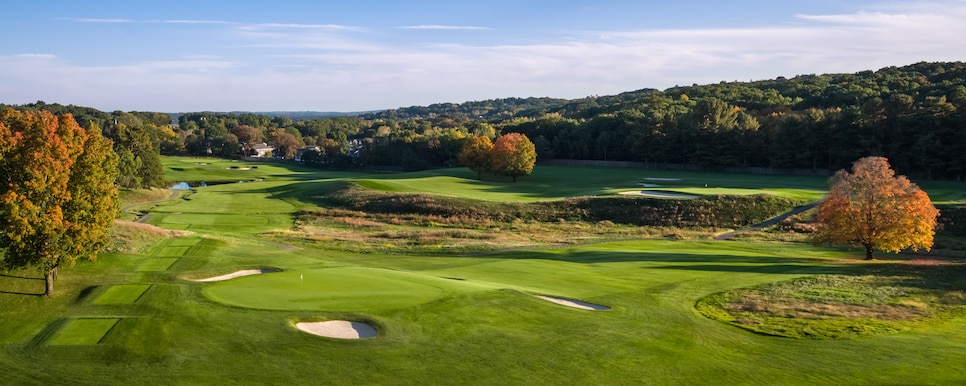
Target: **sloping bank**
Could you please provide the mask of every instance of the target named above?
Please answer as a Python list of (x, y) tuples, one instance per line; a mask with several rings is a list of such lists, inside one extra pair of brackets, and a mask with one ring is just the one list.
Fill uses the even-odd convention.
[(594, 222), (607, 220), (615, 223), (648, 226), (737, 228), (757, 224), (806, 202), (770, 195), (720, 196), (705, 196), (697, 199), (679, 200), (631, 196), (609, 197), (575, 197), (561, 200), (521, 203), (492, 202), (453, 197), (422, 194), (405, 194), (368, 190), (348, 181), (342, 186), (315, 198), (324, 202), (327, 206), (370, 213), (451, 217), (457, 216), (477, 220), (485, 219), (503, 222), (517, 220), (548, 222), (561, 220)]

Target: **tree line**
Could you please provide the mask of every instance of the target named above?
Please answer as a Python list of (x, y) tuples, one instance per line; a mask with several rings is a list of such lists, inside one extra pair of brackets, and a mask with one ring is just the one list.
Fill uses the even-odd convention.
[(289, 117), (249, 113), (193, 112), (177, 117), (175, 126), (166, 114), (138, 112), (102, 112), (83, 107), (37, 104), (14, 107), (72, 113), (82, 126), (95, 121), (113, 141), (122, 165), (119, 179), (126, 186), (153, 186), (159, 163), (148, 153), (230, 157), (251, 155), (253, 147), (263, 142), (274, 148), (273, 157), (291, 159), (302, 153), (301, 161), (325, 167), (343, 168), (383, 166), (412, 170), (459, 165), (458, 154), (467, 140), (484, 135), (492, 140), (505, 133), (522, 133), (534, 143), (538, 160), (565, 159), (643, 162), (650, 165), (681, 164), (712, 170), (725, 167), (761, 167), (806, 169), (829, 173), (849, 166), (853, 160), (871, 155), (887, 157), (898, 172), (920, 178), (962, 179), (966, 164), (966, 64), (961, 62), (923, 63), (848, 74), (799, 75), (792, 78), (671, 87), (665, 90), (643, 89), (610, 96), (594, 96), (571, 100), (547, 98), (511, 98), (403, 108), (359, 115), (293, 120)]

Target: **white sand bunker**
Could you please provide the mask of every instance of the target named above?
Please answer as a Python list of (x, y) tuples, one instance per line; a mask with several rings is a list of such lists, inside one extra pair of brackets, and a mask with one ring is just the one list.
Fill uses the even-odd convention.
[(699, 196), (661, 191), (645, 190), (639, 191), (626, 191), (618, 193), (624, 195), (637, 195), (653, 197), (664, 198), (692, 199), (700, 198)]
[(644, 183), (639, 183), (639, 185), (644, 186), (642, 187), (649, 188), (659, 187), (663, 186), (658, 184)]
[(580, 309), (598, 311), (610, 310), (612, 308), (610, 307), (576, 300), (546, 296), (537, 295), (536, 297), (547, 301), (566, 306)]
[(260, 274), (278, 272), (281, 270), (275, 269), (251, 269), (249, 270), (242, 270), (227, 274), (218, 276), (200, 279), (192, 280), (198, 282), (209, 282), (222, 281), (240, 277)]
[(341, 339), (363, 339), (377, 336), (376, 330), (369, 325), (364, 323), (341, 320), (333, 320), (335, 321), (315, 322), (303, 322), (295, 324), (297, 328), (308, 333), (325, 337)]

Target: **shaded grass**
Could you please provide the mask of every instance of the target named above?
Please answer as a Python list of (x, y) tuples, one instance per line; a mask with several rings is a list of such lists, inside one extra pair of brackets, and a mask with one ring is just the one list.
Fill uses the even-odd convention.
[(150, 203), (166, 199), (172, 195), (171, 191), (166, 189), (153, 188), (151, 189), (123, 189), (119, 191), (119, 203), (122, 208), (127, 207)]
[[(827, 189), (826, 179), (822, 177), (738, 174), (705, 173), (682, 171), (665, 171), (625, 168), (566, 167), (562, 166), (538, 165), (530, 176), (520, 178), (516, 183), (485, 177), (483, 181), (477, 180), (475, 173), (464, 168), (440, 169), (395, 175), (369, 176), (357, 182), (369, 189), (401, 193), (429, 193), (497, 202), (553, 200), (576, 196), (591, 196), (614, 193), (621, 190), (641, 189), (641, 183), (654, 183), (670, 188), (702, 188), (707, 185), (713, 188), (768, 189), (773, 187), (775, 193), (807, 196), (812, 199), (816, 193)], [(675, 181), (650, 181), (645, 178), (675, 178)]]

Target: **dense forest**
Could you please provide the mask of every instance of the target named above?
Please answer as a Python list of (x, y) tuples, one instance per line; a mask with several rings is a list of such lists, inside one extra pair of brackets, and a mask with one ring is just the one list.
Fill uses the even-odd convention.
[(898, 173), (924, 178), (961, 179), (966, 171), (966, 106), (966, 62), (923, 63), (848, 74), (799, 75), (791, 78), (672, 87), (663, 91), (646, 89), (609, 96), (595, 96), (571, 100), (547, 98), (514, 98), (402, 108), (358, 115), (295, 120), (285, 115), (197, 112), (174, 117), (159, 113), (117, 111), (108, 113), (82, 107), (40, 103), (8, 107), (72, 113), (82, 126), (97, 125), (113, 141), (122, 161), (121, 183), (131, 186), (155, 186), (154, 170), (160, 167), (156, 154), (180, 154), (237, 157), (248, 155), (262, 142), (274, 148), (272, 156), (336, 168), (389, 167), (410, 170), (457, 165), (456, 156), (467, 138), (520, 132), (534, 142), (539, 160), (567, 159), (641, 162), (656, 167), (674, 165), (713, 170), (729, 167), (751, 167), (805, 169), (821, 174), (847, 167), (858, 158), (871, 155), (887, 157)]

